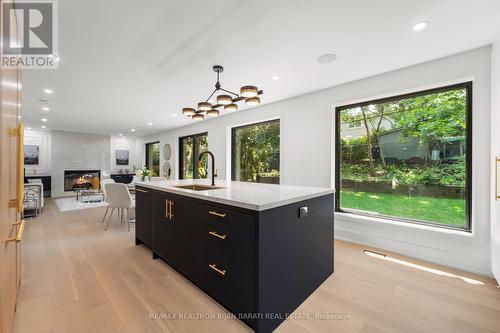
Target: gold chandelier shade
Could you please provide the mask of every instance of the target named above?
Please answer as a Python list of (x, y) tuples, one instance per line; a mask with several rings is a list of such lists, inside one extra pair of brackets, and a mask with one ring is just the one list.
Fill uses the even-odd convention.
[(182, 110), (182, 114), (188, 116), (192, 116), (196, 114), (195, 109), (191, 108), (183, 108)]
[(217, 96), (217, 103), (221, 105), (228, 105), (232, 103), (232, 97), (229, 95), (221, 95)]
[(212, 117), (220, 116), (219, 115), (219, 111), (215, 109), (212, 109), (207, 111), (207, 116)]
[(199, 102), (198, 105), (198, 109), (203, 111), (207, 111), (211, 109), (212, 109), (212, 104), (208, 102)]
[(245, 99), (245, 104), (251, 106), (255, 106), (260, 104), (260, 98), (258, 97), (252, 97)]
[(246, 98), (252, 97), (256, 97), (258, 94), (258, 88), (255, 86), (243, 86), (240, 90), (240, 95)]
[(234, 104), (229, 104), (225, 106), (224, 105), (224, 110), (227, 111), (237, 111), (238, 109), (238, 108), (237, 104), (232, 103)]

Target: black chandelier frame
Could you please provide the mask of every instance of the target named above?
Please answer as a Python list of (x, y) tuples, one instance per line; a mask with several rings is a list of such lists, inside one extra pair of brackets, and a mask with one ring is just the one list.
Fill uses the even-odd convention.
[[(224, 68), (220, 65), (214, 65), (213, 70), (216, 74), (216, 78), (215, 89), (205, 101), (207, 104), (212, 97), (213, 97), (216, 92), (221, 91), (225, 92), (234, 96), (236, 96), (232, 99), (232, 103), (236, 103), (246, 99), (248, 98), (226, 89), (222, 88), (222, 86), (220, 82), (220, 75), (224, 70)], [(212, 109), (216, 109), (225, 106), (224, 104), (214, 104), (213, 106), (212, 104)], [(195, 109), (195, 114), (205, 113), (210, 110), (203, 110)], [(261, 95), (263, 94), (263, 90), (258, 90), (257, 92), (257, 96)]]

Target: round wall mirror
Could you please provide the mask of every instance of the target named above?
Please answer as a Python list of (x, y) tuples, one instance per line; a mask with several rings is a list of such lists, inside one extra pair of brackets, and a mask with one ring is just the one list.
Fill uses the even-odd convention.
[(171, 156), (171, 145), (167, 143), (167, 144), (164, 145), (163, 150), (163, 156), (166, 161), (170, 160)]
[(167, 161), (163, 163), (163, 176), (167, 179), (171, 179), (172, 175), (172, 170), (170, 162)]

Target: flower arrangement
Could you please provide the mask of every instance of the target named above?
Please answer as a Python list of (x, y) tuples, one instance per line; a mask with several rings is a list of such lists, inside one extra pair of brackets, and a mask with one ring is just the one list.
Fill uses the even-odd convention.
[(152, 171), (150, 170), (145, 167), (141, 168), (143, 169), (139, 169), (136, 171), (136, 175), (141, 178), (141, 181), (145, 181), (146, 177), (148, 177), (148, 180), (151, 180), (152, 175)]

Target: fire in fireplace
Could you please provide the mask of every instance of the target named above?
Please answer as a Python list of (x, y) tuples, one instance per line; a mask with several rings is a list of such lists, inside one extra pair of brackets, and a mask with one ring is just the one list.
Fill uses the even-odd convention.
[(76, 189), (99, 189), (100, 177), (100, 170), (64, 170), (64, 191), (73, 191)]

